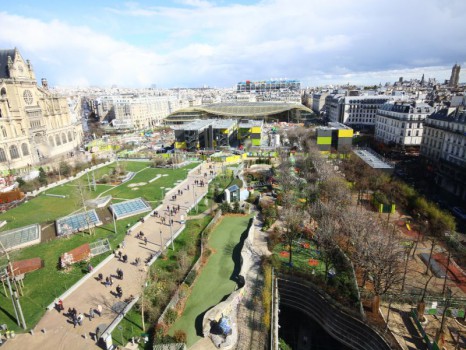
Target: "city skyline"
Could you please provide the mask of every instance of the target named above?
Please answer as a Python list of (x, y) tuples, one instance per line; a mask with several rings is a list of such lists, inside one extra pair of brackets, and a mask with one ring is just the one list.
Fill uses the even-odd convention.
[[(33, 1), (11, 2), (4, 4), (0, 17), (4, 29), (0, 34), (0, 47), (4, 49), (18, 47), (24, 59), (30, 59), (39, 78), (46, 77), (53, 86), (92, 86), (148, 87), (154, 84), (159, 88), (208, 86), (215, 87), (233, 87), (238, 81), (277, 78), (300, 79), (303, 87), (333, 84), (376, 84), (395, 81), (402, 76), (406, 79), (426, 77), (442, 82), (450, 77), (452, 64), (465, 65), (466, 49), (461, 43), (466, 39), (465, 22), (466, 2), (453, 0), (378, 1), (365, 0), (357, 2), (330, 0), (325, 1), (283, 0), (257, 1), (217, 1), (191, 0), (159, 1), (155, 7), (150, 1), (128, 2), (113, 2), (109, 0), (94, 2), (86, 1), (57, 6), (50, 2), (37, 3)], [(460, 83), (466, 81), (460, 74)]]

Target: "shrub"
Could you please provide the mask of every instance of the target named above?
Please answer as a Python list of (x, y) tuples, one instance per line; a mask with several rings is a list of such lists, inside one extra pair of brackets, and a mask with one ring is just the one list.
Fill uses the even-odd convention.
[(197, 272), (194, 270), (193, 270), (189, 272), (185, 280), (185, 283), (189, 286), (191, 286), (195, 279), (197, 275)]
[(185, 331), (181, 330), (176, 330), (173, 337), (175, 339), (176, 343), (186, 343), (187, 341), (187, 336)]
[(168, 325), (169, 325), (173, 324), (176, 320), (178, 315), (175, 309), (171, 308), (169, 308), (166, 312), (164, 318), (164, 322)]

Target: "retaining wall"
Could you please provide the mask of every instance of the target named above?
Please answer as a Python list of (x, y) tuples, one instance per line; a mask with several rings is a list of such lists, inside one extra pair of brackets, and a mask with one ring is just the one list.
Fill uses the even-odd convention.
[(280, 275), (277, 280), (280, 298), (280, 304), (297, 310), (304, 313), (320, 324), (326, 332), (339, 341), (352, 349), (359, 350), (387, 350), (392, 348), (383, 337), (366, 323), (344, 312), (342, 312), (337, 303), (333, 301), (310, 283), (290, 276)]

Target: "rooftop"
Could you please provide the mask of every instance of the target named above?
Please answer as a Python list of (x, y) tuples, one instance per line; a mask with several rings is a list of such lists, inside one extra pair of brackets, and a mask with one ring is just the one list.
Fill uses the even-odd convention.
[(378, 157), (378, 155), (368, 150), (360, 149), (356, 150), (354, 150), (354, 153), (361, 158), (364, 162), (370, 166), (375, 169), (394, 169), (393, 165), (388, 164)]
[(218, 116), (235, 117), (259, 117), (277, 114), (297, 109), (302, 111), (312, 113), (311, 110), (303, 105), (295, 103), (271, 102), (229, 102), (227, 103), (220, 103), (191, 107), (175, 112), (175, 113), (185, 113), (195, 111), (201, 111)]

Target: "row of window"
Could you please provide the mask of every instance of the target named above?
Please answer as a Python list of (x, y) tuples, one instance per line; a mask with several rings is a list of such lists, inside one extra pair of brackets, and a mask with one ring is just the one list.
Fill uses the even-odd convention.
[[(16, 159), (20, 158), (20, 154), (17, 145), (13, 145), (9, 147), (10, 160), (11, 159)], [(24, 156), (28, 156), (29, 154), (28, 144), (24, 143), (21, 146), (22, 155)], [(0, 147), (0, 162), (6, 162), (7, 160), (6, 153), (4, 149)]]
[(49, 144), (52, 146), (58, 146), (65, 143), (73, 141), (73, 135), (71, 131), (68, 131), (68, 140), (65, 133), (61, 133), (61, 139), (59, 134), (55, 135), (55, 143), (53, 136), (49, 136)]

